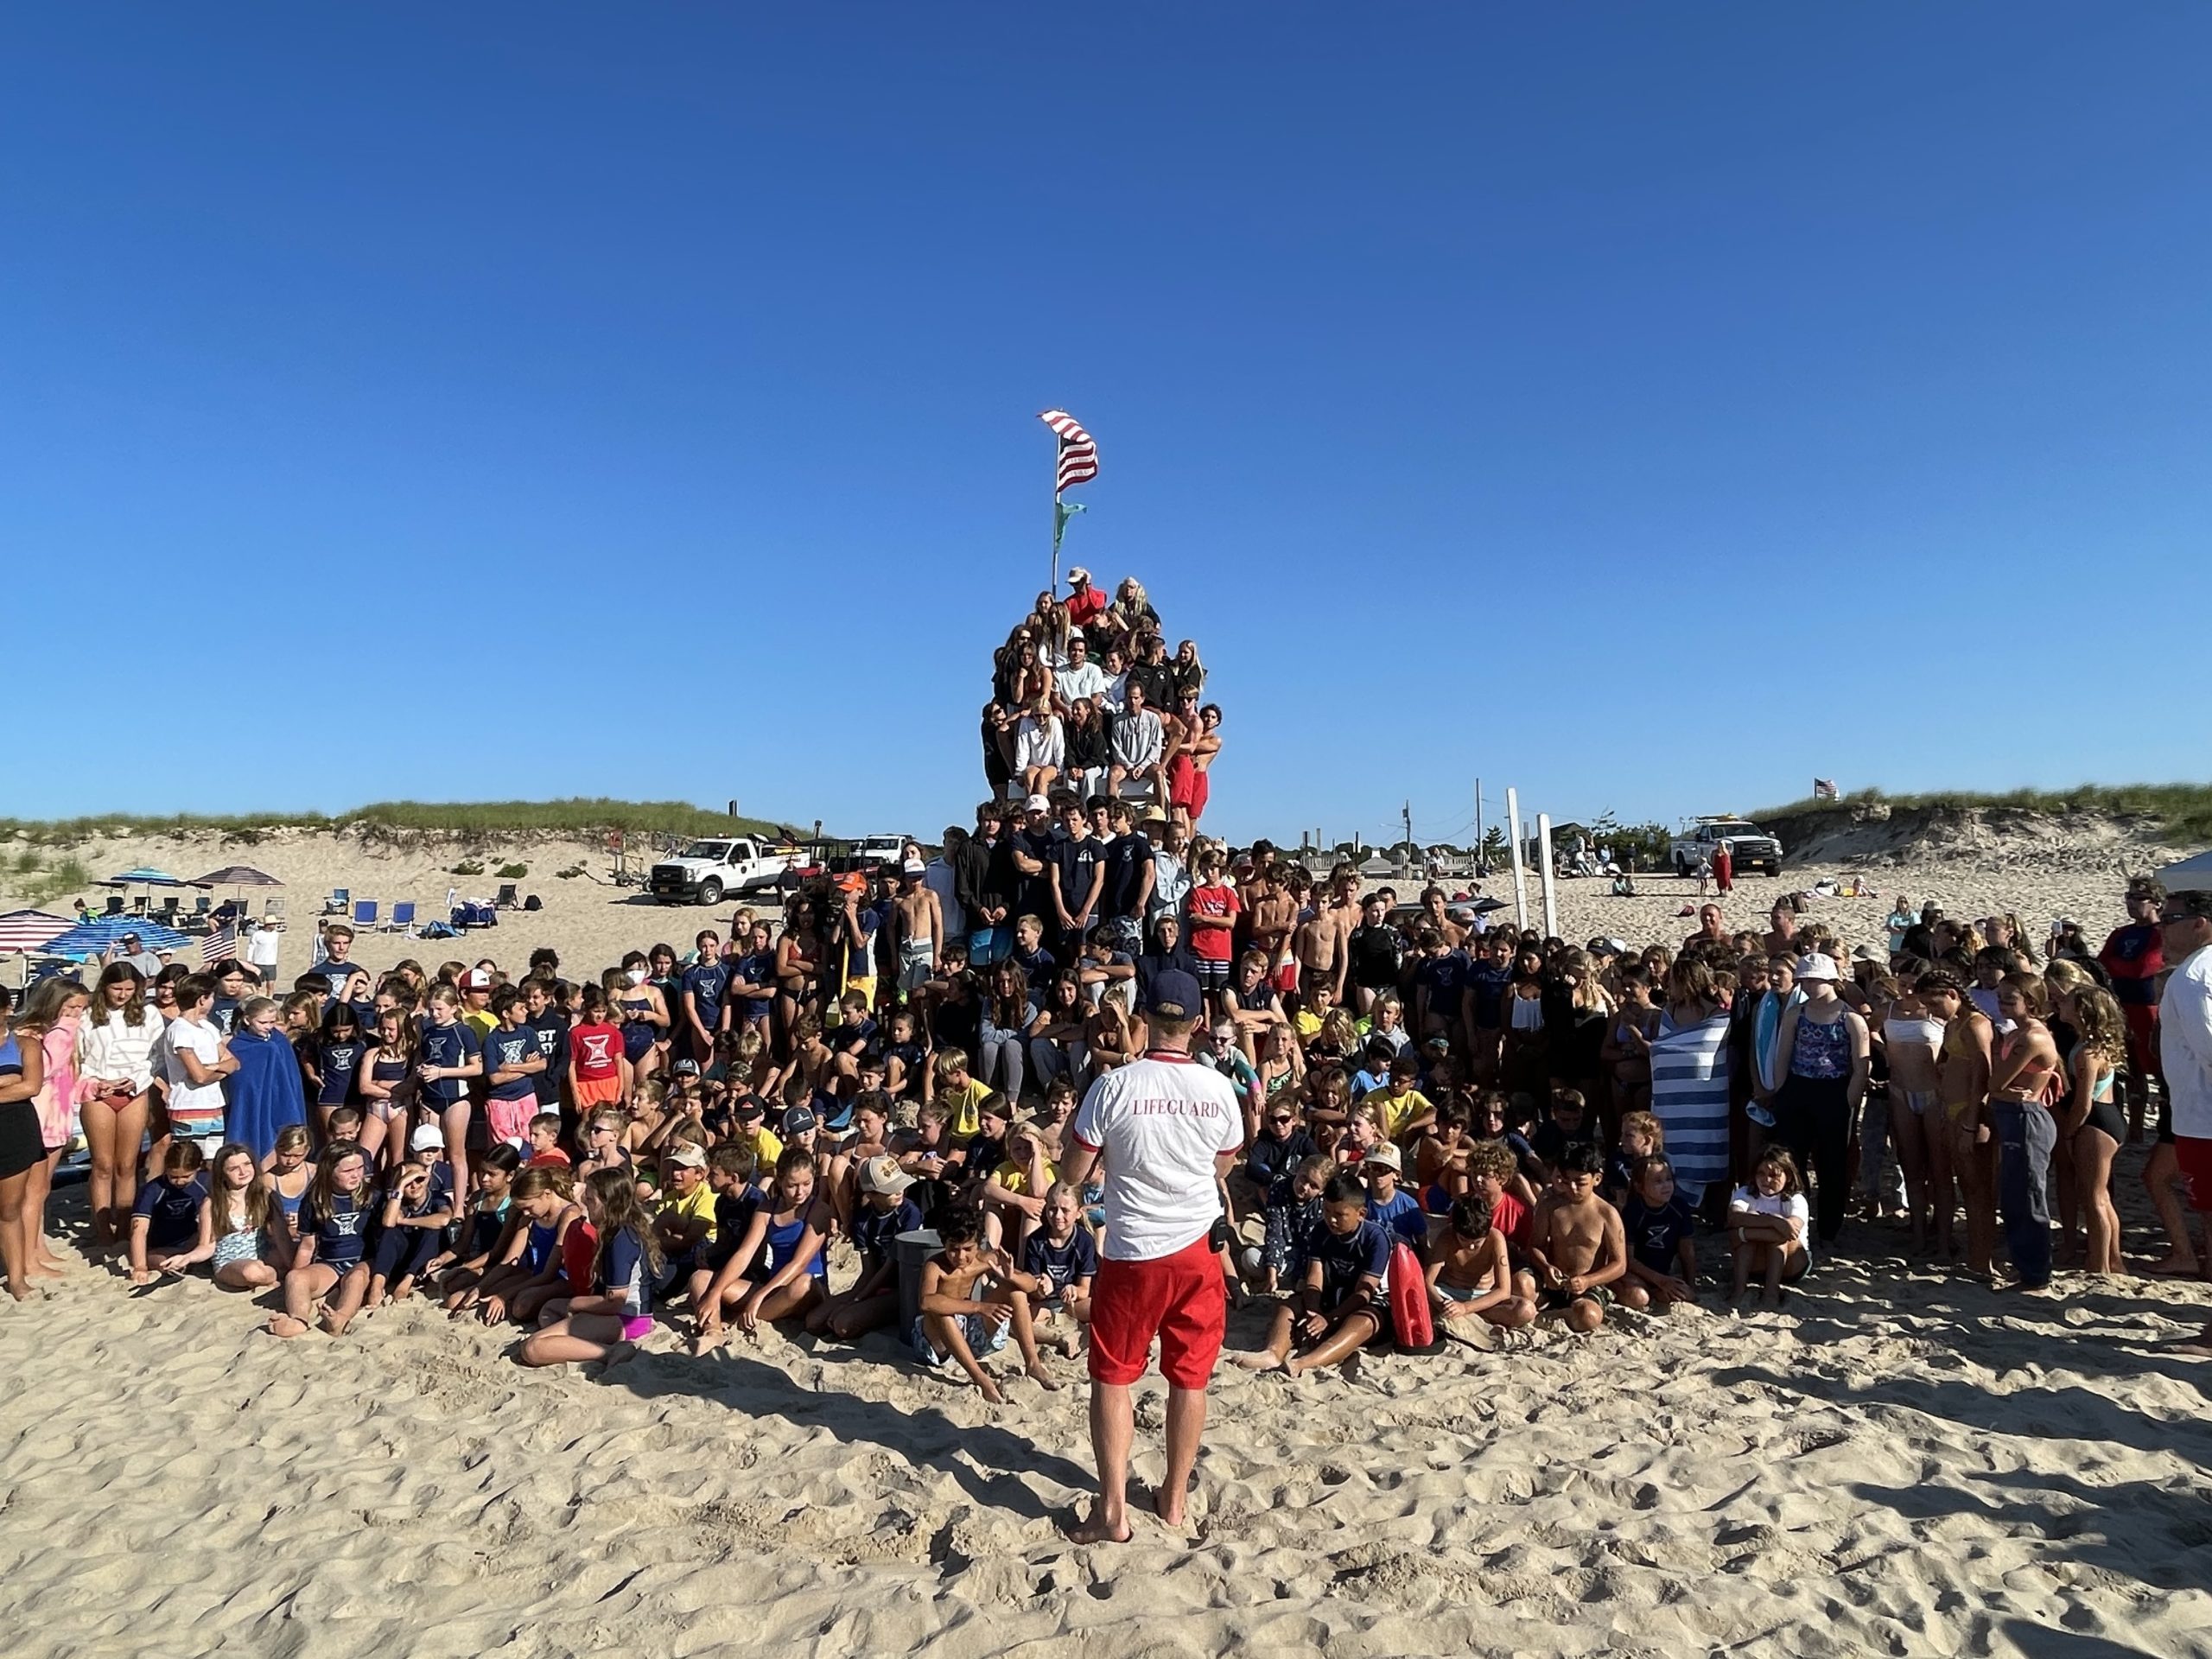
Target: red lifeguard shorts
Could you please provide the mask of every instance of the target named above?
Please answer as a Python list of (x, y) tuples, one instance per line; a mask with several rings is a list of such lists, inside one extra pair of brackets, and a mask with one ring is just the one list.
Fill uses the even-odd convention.
[(1207, 804), (1210, 791), (1210, 773), (1198, 770), (1188, 755), (1179, 755), (1170, 766), (1168, 777), (1170, 804), (1186, 809), (1193, 823), (1201, 817)]
[(2212, 1140), (2177, 1136), (2174, 1144), (2177, 1166), (2187, 1184), (2192, 1208), (2203, 1213), (2212, 1213)]
[(1215, 1366), (1224, 1336), (1227, 1302), (1224, 1281), (1209, 1236), (1165, 1257), (1139, 1261), (1102, 1259), (1094, 1287), (1088, 1367), (1092, 1380), (1123, 1387), (1135, 1382), (1146, 1370), (1153, 1339), (1160, 1340), (1161, 1373), (1172, 1388), (1204, 1389)]

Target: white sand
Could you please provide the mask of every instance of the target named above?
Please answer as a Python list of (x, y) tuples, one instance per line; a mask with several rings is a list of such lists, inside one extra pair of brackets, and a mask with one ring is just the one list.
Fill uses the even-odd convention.
[[(1545, 1333), (1531, 1351), (1364, 1359), (1355, 1375), (1296, 1382), (1223, 1370), (1186, 1539), (1143, 1521), (1132, 1546), (1074, 1548), (1058, 1532), (1089, 1474), (1083, 1394), (1010, 1380), (1001, 1411), (906, 1361), (887, 1338), (811, 1352), (776, 1335), (697, 1361), (662, 1329), (637, 1359), (603, 1375), (527, 1373), (506, 1357), (512, 1334), (450, 1324), (423, 1303), (366, 1317), (345, 1340), (257, 1335), (260, 1308), (197, 1281), (138, 1294), (100, 1268), (78, 1267), (48, 1302), (0, 1308), (0, 1623), (10, 1656), (223, 1652), (292, 1656), (775, 1652), (1076, 1655), (1363, 1654), (2212, 1654), (2212, 1440), (2202, 1389), (2212, 1367), (2152, 1350), (2212, 1313), (2209, 1287), (2129, 1278), (2060, 1300), (2012, 1298), (1904, 1267), (1891, 1235), (1853, 1225), (1853, 1258), (1822, 1270), (1783, 1313), (1637, 1319), (1586, 1340)], [(543, 942), (588, 970), (620, 946), (686, 933), (709, 912), (610, 905), (607, 889), (531, 878), (548, 909), (469, 943), (510, 963)], [(307, 843), (241, 853), (294, 880), (292, 909), (329, 886), (442, 900), (446, 878)], [(1905, 885), (1962, 911), (2044, 904), (2102, 928), (2117, 918), (2109, 879), (2038, 877), (2039, 896), (1981, 877)], [(1587, 881), (1567, 887), (1567, 931), (1679, 938), (1673, 899), (1611, 902)], [(1140, 1401), (1139, 1474), (1159, 1472), (1157, 1378)], [(2134, 1248), (2150, 1247), (2131, 1148), (2118, 1180)], [(1823, 905), (1851, 938), (1873, 938), (1885, 903)], [(442, 948), (373, 938), (359, 954), (374, 965)], [(116, 851), (202, 868), (222, 859), (139, 842)], [(1751, 882), (1730, 912), (1750, 923), (1770, 889)], [(1232, 1321), (1231, 1346), (1257, 1344), (1258, 1313)]]

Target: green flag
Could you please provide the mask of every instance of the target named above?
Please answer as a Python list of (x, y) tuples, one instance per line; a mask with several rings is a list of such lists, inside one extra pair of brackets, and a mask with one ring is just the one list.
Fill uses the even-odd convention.
[(1065, 527), (1071, 516), (1085, 510), (1083, 505), (1067, 503), (1056, 498), (1055, 530), (1053, 549), (1054, 559), (1058, 559)]

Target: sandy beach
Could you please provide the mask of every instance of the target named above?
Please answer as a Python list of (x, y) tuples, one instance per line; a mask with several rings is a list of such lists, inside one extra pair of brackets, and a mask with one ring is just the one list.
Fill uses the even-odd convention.
[[(1676, 1313), (1581, 1339), (1545, 1332), (1528, 1351), (1368, 1359), (1342, 1378), (1219, 1376), (1187, 1538), (1142, 1522), (1132, 1546), (1075, 1548), (1059, 1535), (1089, 1471), (1083, 1394), (1010, 1380), (1004, 1409), (921, 1370), (880, 1334), (855, 1348), (807, 1348), (775, 1335), (694, 1360), (664, 1327), (637, 1358), (603, 1374), (529, 1373), (507, 1357), (511, 1335), (448, 1321), (424, 1303), (371, 1315), (346, 1339), (270, 1340), (247, 1300), (195, 1281), (143, 1292), (86, 1266), (41, 1305), (0, 1308), (0, 1611), (20, 1656), (226, 1651), (283, 1655), (654, 1652), (1212, 1655), (1233, 1649), (1343, 1654), (2212, 1653), (2212, 1599), (2202, 1569), (2212, 1482), (2201, 1365), (2152, 1350), (2212, 1308), (2205, 1288), (2133, 1278), (2063, 1300), (2014, 1299), (1906, 1268), (1882, 1235), (1853, 1227), (1853, 1249), (1780, 1314)], [(1158, 1473), (1159, 1383), (1141, 1392), (1138, 1475)], [(1257, 1343), (1260, 1314), (1232, 1320), (1231, 1346)]]
[[(1778, 1313), (1627, 1315), (1591, 1339), (1542, 1330), (1528, 1347), (1366, 1358), (1344, 1375), (1302, 1381), (1221, 1370), (1187, 1536), (1143, 1522), (1131, 1546), (1076, 1548), (1061, 1535), (1090, 1470), (1079, 1362), (1058, 1361), (1064, 1392), (1012, 1379), (1003, 1409), (918, 1367), (883, 1334), (852, 1348), (764, 1338), (694, 1360), (664, 1325), (634, 1360), (604, 1372), (530, 1373), (509, 1357), (515, 1333), (451, 1323), (423, 1301), (365, 1317), (344, 1340), (272, 1341), (250, 1300), (194, 1281), (136, 1292), (104, 1268), (77, 1263), (50, 1300), (0, 1313), (0, 1615), (22, 1659), (171, 1651), (296, 1656), (767, 1652), (1091, 1655), (1336, 1654), (2212, 1654), (2206, 1365), (2154, 1351), (2212, 1313), (2212, 1287), (2127, 1277), (2056, 1298), (2010, 1297), (1904, 1262), (1900, 1235), (1853, 1223), (1845, 1249)], [(662, 910), (598, 881), (550, 879), (582, 849), (518, 849), (545, 908), (454, 944), (365, 934), (356, 954), (370, 965), (556, 948), (572, 972), (728, 917), (731, 907)], [(1883, 899), (1819, 900), (1814, 911), (1852, 940), (1877, 938), (1893, 883), (1962, 912), (2016, 907), (2038, 932), (2061, 913), (2098, 933), (2121, 919), (2111, 872), (1967, 867), (1878, 874)], [(304, 967), (308, 922), (329, 887), (438, 907), (450, 882), (451, 849), (385, 856), (304, 834), (237, 852), (289, 881), (287, 977)], [(1679, 940), (1688, 886), (1661, 878), (1626, 901), (1591, 880), (1560, 884), (1563, 932)], [(141, 841), (99, 848), (100, 863), (208, 867), (212, 848)], [(2139, 1148), (2123, 1151), (2116, 1182), (2134, 1249), (2151, 1244)], [(1728, 918), (1749, 926), (1772, 897), (1829, 871), (1740, 883)], [(1158, 1377), (1141, 1391), (1138, 1474), (1158, 1474)], [(1234, 1316), (1230, 1348), (1257, 1345), (1264, 1314)]]

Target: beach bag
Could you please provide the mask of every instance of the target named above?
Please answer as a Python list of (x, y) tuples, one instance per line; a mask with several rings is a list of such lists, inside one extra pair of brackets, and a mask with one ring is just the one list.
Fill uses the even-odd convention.
[(1439, 1345), (1428, 1300), (1426, 1276), (1420, 1261), (1408, 1244), (1402, 1241), (1393, 1245), (1389, 1260), (1389, 1295), (1393, 1342), (1399, 1352), (1417, 1354), (1434, 1351)]

